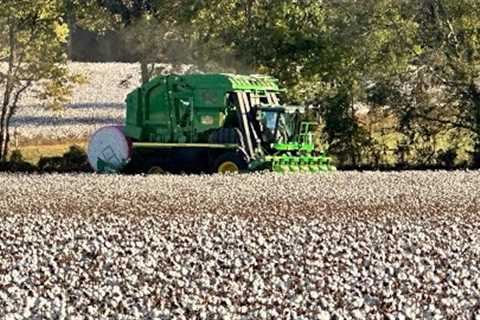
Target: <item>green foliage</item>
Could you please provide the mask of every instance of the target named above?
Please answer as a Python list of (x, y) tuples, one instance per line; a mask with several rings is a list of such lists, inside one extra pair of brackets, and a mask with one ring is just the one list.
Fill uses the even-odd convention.
[(91, 170), (89, 166), (87, 156), (84, 150), (77, 146), (71, 146), (69, 150), (61, 157), (42, 157), (39, 161), (36, 169), (40, 172), (50, 173), (55, 172), (88, 172)]
[(322, 103), (320, 111), (324, 122), (324, 129), (329, 147), (329, 152), (342, 164), (348, 164), (359, 165), (365, 154), (371, 152), (372, 142), (367, 132), (358, 123), (354, 115), (353, 107), (351, 103), (351, 96), (347, 93), (339, 94), (332, 97), (327, 97)]
[(449, 149), (440, 151), (437, 157), (438, 162), (441, 166), (449, 169), (454, 168), (458, 155), (457, 150), (453, 148), (449, 148)]
[(285, 85), (293, 89), (291, 99), (297, 101), (314, 101), (328, 94), (342, 91), (346, 88), (358, 91), (369, 77), (385, 76), (407, 66), (408, 59), (413, 53), (413, 44), (409, 39), (416, 29), (416, 23), (403, 17), (403, 6), (392, 1), (364, 1), (360, 7), (356, 1), (325, 2), (320, 5), (316, 2), (270, 1), (266, 2), (219, 0), (214, 5), (204, 9), (194, 22), (201, 31), (199, 37), (214, 44), (221, 43), (225, 44), (224, 48), (212, 53), (216, 55), (224, 53), (230, 56), (234, 62), (240, 60), (246, 69), (272, 74), (281, 79)]
[(64, 172), (63, 167), (64, 169), (64, 165), (63, 158), (61, 157), (41, 157), (37, 165), (37, 167), (40, 172), (48, 173), (59, 172)]
[(41, 88), (37, 93), (39, 97), (48, 100), (52, 106), (59, 107), (67, 101), (71, 88), (67, 85), (78, 78), (68, 73), (65, 65), (66, 61), (66, 56), (64, 47), (68, 36), (68, 26), (63, 22), (64, 7), (62, 2), (58, 0), (40, 0), (32, 2), (16, 0), (7, 2), (0, 6), (0, 61), (6, 61), (6, 68), (0, 68), (0, 88), (2, 88), (0, 110), (0, 159), (5, 160), (8, 150), (10, 137), (9, 130), (11, 120), (18, 108), (18, 104), (23, 94), (31, 90), (35, 83)]
[(19, 150), (14, 150), (10, 156), (9, 161), (0, 161), (0, 171), (15, 172), (26, 172), (31, 173), (35, 172), (40, 173), (60, 173), (83, 172), (89, 172), (91, 171), (85, 151), (80, 147), (73, 145), (62, 156), (46, 157), (41, 157), (37, 165), (36, 166), (26, 161), (25, 160), (22, 154)]
[(4, 161), (0, 161), (0, 171), (16, 172), (20, 172), (29, 173), (34, 172), (36, 168), (32, 165), (24, 160), (23, 156), (19, 150), (14, 150), (11, 154), (8, 162)]
[(147, 82), (158, 70), (156, 63), (161, 62), (165, 63), (178, 64), (191, 62), (193, 56), (191, 30), (186, 27), (199, 8), (201, 2), (194, 0), (175, 0), (171, 1), (147, 0), (124, 1), (120, 0), (88, 0), (84, 1), (74, 0), (69, 0), (71, 7), (79, 11), (71, 19), (86, 29), (98, 31), (116, 30), (128, 45), (129, 54), (137, 57), (141, 67), (141, 79), (143, 83)]
[(22, 154), (19, 150), (15, 150), (11, 153), (10, 157), (10, 161), (12, 162), (16, 162), (18, 163), (20, 162), (24, 162), (24, 159)]
[[(416, 55), (409, 62), (410, 66), (407, 72), (390, 77), (390, 83), (397, 93), (394, 99), (391, 95), (387, 103), (394, 114), (400, 119), (403, 129), (408, 129), (413, 134), (422, 134), (422, 128), (433, 128), (437, 133), (441, 131), (445, 132), (454, 129), (466, 136), (470, 136), (476, 145), (480, 145), (480, 107), (479, 66), (479, 36), (480, 24), (477, 19), (480, 8), (478, 1), (464, 0), (433, 0), (426, 2), (411, 2), (410, 13), (419, 27), (414, 40), (421, 49), (416, 51)], [(480, 148), (474, 147), (473, 152), (480, 152)]]

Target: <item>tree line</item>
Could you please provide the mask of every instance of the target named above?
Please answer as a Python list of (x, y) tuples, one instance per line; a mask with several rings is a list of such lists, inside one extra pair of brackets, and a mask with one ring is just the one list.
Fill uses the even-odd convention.
[(290, 1), (284, 0), (171, 0), (40, 0), (36, 1), (6, 0), (0, 6), (0, 59), (9, 66), (0, 70), (2, 94), (0, 133), (0, 156), (6, 156), (9, 122), (17, 107), (18, 98), (37, 82), (42, 83), (41, 97), (49, 99), (54, 106), (60, 106), (69, 94), (69, 84), (78, 80), (66, 70), (65, 63), (74, 53), (76, 43), (71, 35), (86, 30), (100, 35), (113, 34), (130, 58), (140, 63), (143, 82), (161, 71), (157, 62), (175, 64), (193, 64), (198, 71), (211, 72), (265, 73), (277, 77), (287, 89), (286, 102), (293, 104), (311, 104), (319, 107), (322, 117), (318, 138), (342, 166), (360, 167), (419, 166), (477, 166), (480, 162), (480, 141), (479, 22), (480, 4), (477, 0), (365, 0), (360, 3), (354, 0), (331, 1), (313, 0)]

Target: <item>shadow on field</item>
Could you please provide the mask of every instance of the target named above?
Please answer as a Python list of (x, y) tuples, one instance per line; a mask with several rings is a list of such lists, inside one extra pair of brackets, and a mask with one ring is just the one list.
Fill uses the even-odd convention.
[[(35, 165), (25, 160), (21, 152), (18, 150), (13, 151), (8, 162), (0, 162), (0, 172), (41, 173), (84, 173), (93, 172), (89, 164), (85, 150), (81, 147), (73, 145), (61, 156), (45, 157), (41, 157), (37, 165)], [(374, 171), (389, 172), (412, 171), (436, 171), (441, 170), (445, 171), (462, 170), (475, 170), (480, 169), (480, 166), (468, 165), (465, 164), (461, 165), (439, 164), (431, 165), (399, 165), (387, 166), (383, 165), (377, 166), (337, 166), (338, 171), (359, 171), (363, 172)]]
[(12, 124), (13, 126), (18, 125), (22, 126), (25, 125), (31, 125), (36, 127), (57, 125), (72, 125), (72, 126), (84, 124), (100, 124), (104, 125), (120, 123), (122, 122), (122, 119), (118, 119), (117, 117), (99, 117), (91, 116), (92, 117), (65, 116), (65, 117), (53, 115), (51, 116), (19, 116), (15, 118)]
[(111, 109), (120, 110), (124, 111), (126, 109), (126, 105), (125, 104), (117, 103), (113, 103), (104, 102), (100, 103), (76, 103), (66, 104), (65, 106), (65, 110), (72, 109)]
[(0, 162), (0, 171), (16, 173), (78, 173), (93, 172), (88, 163), (87, 156), (84, 150), (77, 146), (71, 146), (68, 151), (61, 156), (49, 157), (41, 157), (37, 165), (34, 165), (26, 161), (23, 157), (20, 151), (17, 150), (13, 151), (8, 162)]

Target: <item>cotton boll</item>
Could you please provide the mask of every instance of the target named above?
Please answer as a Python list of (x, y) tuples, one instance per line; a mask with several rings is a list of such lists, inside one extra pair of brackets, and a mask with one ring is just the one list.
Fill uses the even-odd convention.
[[(480, 173), (434, 172), (370, 173), (340, 172), (334, 174), (304, 175), (250, 174), (230, 176), (187, 176), (53, 175), (38, 176), (0, 174), (0, 203), (6, 212), (0, 225), (0, 289), (0, 299), (11, 312), (36, 317), (56, 317), (63, 307), (68, 318), (128, 318), (125, 314), (157, 318), (259, 318), (258, 310), (265, 310), (267, 318), (329, 319), (333, 317), (381, 319), (388, 313), (397, 318), (420, 318), (428, 314), (461, 318), (472, 304), (470, 293), (479, 289), (478, 255), (468, 247), (478, 232), (478, 204)], [(418, 301), (432, 304), (435, 309), (424, 311)]]

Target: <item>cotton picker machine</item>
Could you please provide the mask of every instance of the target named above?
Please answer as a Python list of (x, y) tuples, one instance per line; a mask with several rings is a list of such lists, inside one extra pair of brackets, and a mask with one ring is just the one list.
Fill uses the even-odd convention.
[(278, 95), (282, 92), (276, 79), (266, 76), (245, 76), (226, 74), (196, 74), (181, 76), (174, 75), (157, 77), (130, 93), (126, 99), (127, 106), (125, 126), (120, 127), (107, 127), (100, 129), (91, 137), (88, 148), (89, 163), (96, 172), (145, 172), (152, 173), (175, 172), (211, 172), (220, 173), (262, 170), (272, 170), (278, 172), (315, 172), (335, 170), (327, 156), (315, 146), (312, 131), (315, 124), (305, 120), (305, 107), (280, 105)]

